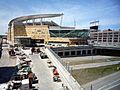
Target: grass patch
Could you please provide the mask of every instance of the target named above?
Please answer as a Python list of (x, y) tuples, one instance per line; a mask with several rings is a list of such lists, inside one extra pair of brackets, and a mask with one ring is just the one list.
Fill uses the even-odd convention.
[(87, 69), (73, 70), (72, 73), (73, 77), (78, 81), (78, 83), (82, 84), (82, 85), (97, 79), (105, 76), (113, 73), (120, 70), (117, 69), (118, 66), (120, 69), (120, 65), (116, 64), (118, 65), (101, 66), (103, 67), (91, 68)]
[(111, 61), (120, 61), (120, 58), (112, 58), (108, 59)]

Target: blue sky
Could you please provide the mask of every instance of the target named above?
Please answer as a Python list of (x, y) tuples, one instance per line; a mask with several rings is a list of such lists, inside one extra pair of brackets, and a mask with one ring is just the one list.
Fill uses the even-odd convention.
[[(91, 21), (98, 20), (100, 21), (100, 29), (109, 29), (107, 28), (116, 29), (120, 29), (120, 0), (0, 0), (0, 34), (4, 34), (8, 29), (8, 24), (11, 19), (21, 16), (37, 14), (52, 13), (62, 13), (64, 14), (63, 18), (63, 22), (62, 25), (67, 26), (74, 26), (74, 19), (76, 22), (76, 27), (81, 28), (88, 28)], [(59, 25), (60, 21), (60, 18), (56, 18), (55, 20)]]

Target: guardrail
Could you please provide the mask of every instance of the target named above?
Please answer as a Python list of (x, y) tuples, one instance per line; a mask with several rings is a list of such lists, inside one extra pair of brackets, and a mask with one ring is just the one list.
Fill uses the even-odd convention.
[(60, 57), (56, 54), (54, 54), (56, 53), (49, 48), (46, 48), (45, 51), (49, 58), (52, 62), (53, 64), (57, 66), (58, 72), (60, 73), (61, 79), (64, 84), (64, 85), (68, 87), (68, 90), (83, 90), (83, 89), (73, 77), (65, 68), (61, 63), (62, 63), (62, 61)]

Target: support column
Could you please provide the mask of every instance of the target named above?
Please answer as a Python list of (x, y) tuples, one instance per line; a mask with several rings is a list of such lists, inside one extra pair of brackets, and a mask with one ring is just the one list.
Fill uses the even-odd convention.
[(84, 55), (82, 53), (82, 49), (81, 51), (81, 55)]
[(71, 56), (71, 51), (69, 51), (69, 56)]
[(91, 55), (93, 55), (93, 49), (91, 49)]
[(86, 50), (86, 55), (88, 55), (88, 50)]
[(97, 50), (95, 50), (95, 56), (97, 54)]
[(75, 56), (77, 56), (77, 51), (75, 51)]
[(65, 56), (65, 51), (63, 51), (63, 56)]

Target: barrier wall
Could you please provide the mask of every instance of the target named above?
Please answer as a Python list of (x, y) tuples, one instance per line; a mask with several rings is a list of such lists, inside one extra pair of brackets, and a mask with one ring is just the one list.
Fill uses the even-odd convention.
[[(83, 90), (83, 89), (73, 77), (65, 68), (62, 64), (61, 65), (62, 61), (60, 59), (60, 58), (57, 54), (53, 53), (55, 52), (50, 49), (51, 48), (46, 48), (45, 51), (49, 58), (52, 62), (57, 68), (59, 73), (60, 73), (61, 79), (64, 85), (68, 87), (69, 89), (67, 90)], [(61, 63), (60, 63), (60, 62), (61, 62)]]

